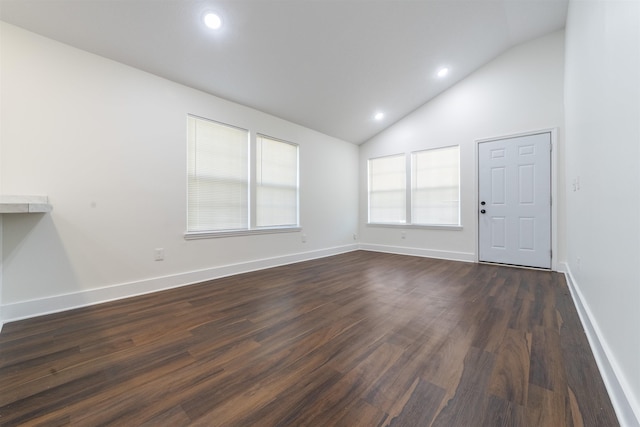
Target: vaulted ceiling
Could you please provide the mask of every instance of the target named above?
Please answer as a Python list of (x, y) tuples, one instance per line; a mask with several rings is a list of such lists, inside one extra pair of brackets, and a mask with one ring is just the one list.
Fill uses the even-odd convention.
[[(563, 28), (566, 20), (567, 0), (212, 0), (0, 0), (0, 19), (42, 35), (232, 101), (240, 103), (353, 143), (363, 142), (420, 106), (509, 48), (526, 41)], [(224, 25), (215, 31), (203, 25), (203, 17), (209, 10), (218, 13)], [(451, 72), (440, 79), (436, 71), (447, 66)], [(377, 121), (373, 117), (376, 112), (383, 112), (385, 117)]]

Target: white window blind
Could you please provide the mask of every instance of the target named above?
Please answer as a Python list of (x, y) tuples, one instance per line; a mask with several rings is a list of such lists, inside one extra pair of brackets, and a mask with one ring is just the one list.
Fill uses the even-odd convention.
[(293, 144), (258, 135), (256, 141), (256, 227), (271, 227), (298, 226), (298, 146)]
[(406, 163), (405, 154), (370, 159), (368, 163), (369, 185), (369, 223), (406, 223)]
[(188, 116), (188, 232), (227, 230), (248, 229), (248, 143), (248, 131), (197, 117)]
[(460, 225), (460, 219), (459, 150), (458, 146), (434, 149), (412, 153), (412, 169), (411, 220), (412, 224), (429, 225)]

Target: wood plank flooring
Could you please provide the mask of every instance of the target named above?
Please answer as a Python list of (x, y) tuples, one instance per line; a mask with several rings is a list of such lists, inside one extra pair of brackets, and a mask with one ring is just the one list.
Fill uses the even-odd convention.
[(359, 251), (332, 257), (260, 271), (139, 297), (7, 324), (0, 335), (0, 425), (149, 426), (525, 426), (612, 427), (618, 424), (562, 275), (548, 272)]

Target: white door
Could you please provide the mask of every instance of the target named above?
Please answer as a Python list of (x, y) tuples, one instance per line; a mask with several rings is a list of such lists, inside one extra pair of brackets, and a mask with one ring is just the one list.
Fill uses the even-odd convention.
[(478, 143), (479, 217), (479, 260), (483, 261), (542, 268), (551, 268), (551, 133), (543, 133)]

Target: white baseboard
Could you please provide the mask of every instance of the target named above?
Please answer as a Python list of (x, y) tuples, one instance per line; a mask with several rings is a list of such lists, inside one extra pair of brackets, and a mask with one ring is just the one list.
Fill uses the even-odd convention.
[[(353, 244), (343, 246), (258, 260), (132, 282), (101, 288), (3, 305), (0, 309), (0, 331), (5, 323), (121, 299), (174, 288), (233, 275), (345, 253), (360, 249), (370, 251), (470, 262), (475, 262), (475, 254), (471, 253), (442, 251), (405, 247), (370, 244)], [(608, 347), (588, 306), (569, 268), (565, 263), (561, 263), (558, 270), (565, 273), (572, 297), (592, 350), (620, 423), (624, 427), (640, 427), (640, 408), (628, 397), (630, 388), (614, 359), (610, 357), (611, 351)]]
[(475, 262), (475, 254), (471, 253), (435, 250), (407, 247), (372, 244), (360, 244), (359, 249), (367, 251), (389, 253), (403, 255), (415, 256), (432, 258), (468, 262)]
[(350, 252), (358, 249), (357, 243), (343, 246), (256, 260), (235, 264), (159, 277), (77, 292), (8, 304), (0, 306), (1, 315), (0, 324), (19, 320), (107, 302), (179, 287), (243, 273), (265, 269)]
[(640, 427), (640, 407), (631, 398), (630, 388), (617, 363), (611, 356), (611, 351), (604, 339), (596, 321), (567, 263), (562, 263), (559, 270), (565, 273), (569, 289), (599, 369), (618, 419), (622, 427)]

